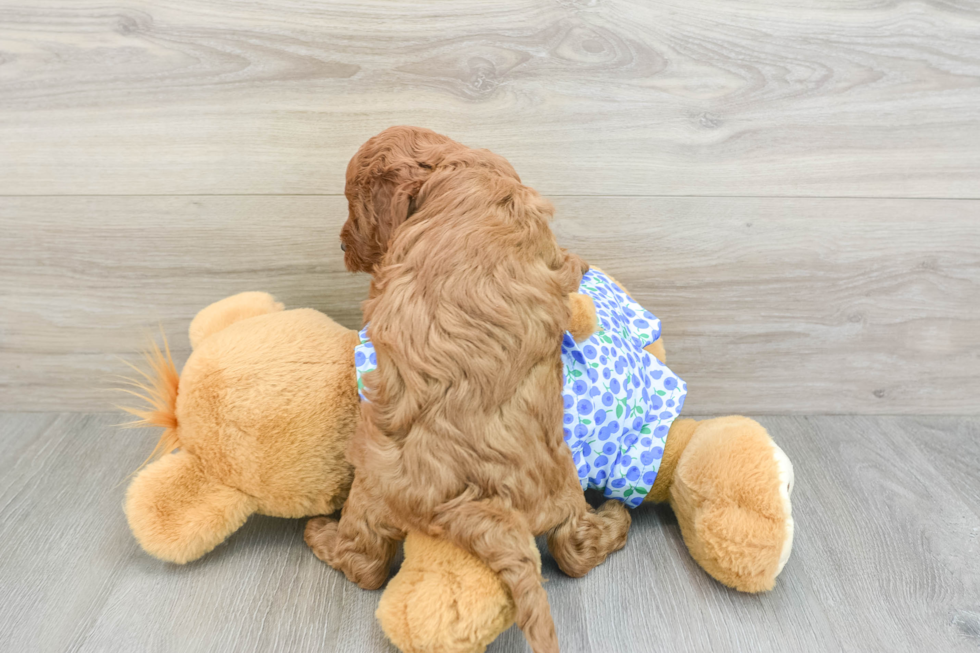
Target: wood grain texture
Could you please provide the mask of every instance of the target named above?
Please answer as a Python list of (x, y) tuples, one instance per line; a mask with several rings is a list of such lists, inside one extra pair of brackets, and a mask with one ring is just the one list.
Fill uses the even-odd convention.
[[(739, 198), (556, 198), (556, 228), (560, 241), (621, 280), (643, 304), (662, 318), (670, 364), (691, 386), (687, 410), (699, 413), (980, 413), (980, 201)], [(289, 307), (313, 306), (353, 329), (360, 325), (359, 302), (367, 296), (367, 278), (345, 273), (336, 236), (347, 212), (343, 197), (142, 197), (42, 198), (0, 198), (0, 409), (102, 411), (118, 399), (104, 390), (128, 369), (114, 356), (131, 358), (161, 324), (181, 362), (189, 351), (185, 329), (198, 310), (222, 297), (245, 290), (269, 290)]]
[(165, 194), (340, 193), (345, 162), (364, 138), (394, 123), (424, 124), (471, 144), (489, 147), (510, 158), (527, 182), (548, 194), (980, 197), (980, 5), (968, 0), (916, 2), (822, 0), (792, 7), (766, 1), (535, 0), (385, 2), (182, 0), (164, 3), (43, 0), (2, 0), (0, 9), (0, 194)]
[(913, 438), (919, 448), (927, 455), (931, 465), (937, 470), (952, 490), (965, 505), (972, 509), (975, 515), (980, 517), (980, 438), (970, 421), (939, 422), (937, 425), (930, 417), (919, 417), (894, 421), (895, 426), (904, 430), (906, 440)]
[(637, 299), (662, 319), (669, 365), (689, 383), (690, 410), (700, 413), (890, 413), (980, 413), (980, 203), (971, 201), (717, 198), (570, 198), (558, 200), (559, 215), (555, 228), (562, 243), (620, 279)]
[[(793, 555), (771, 594), (742, 595), (716, 584), (689, 558), (670, 509), (645, 507), (635, 511), (628, 546), (581, 580), (564, 577), (546, 552), (543, 557), (547, 588), (564, 653), (653, 650), (776, 653), (852, 651), (891, 653), (975, 651), (980, 643), (980, 568), (976, 564), (980, 518), (955, 487), (964, 479), (976, 494), (980, 465), (962, 478), (948, 478), (943, 465), (980, 439), (978, 418), (763, 417), (762, 421), (796, 465), (793, 500), (797, 529)], [(6, 650), (49, 652), (198, 651), (248, 653), (256, 651), (392, 652), (373, 616), (380, 593), (362, 591), (314, 558), (302, 543), (302, 521), (253, 518), (228, 542), (198, 562), (182, 567), (156, 562), (141, 551), (129, 533), (121, 508), (126, 476), (152, 448), (152, 434), (116, 430), (120, 415), (2, 414), (0, 422), (0, 548), (5, 563), (0, 567), (0, 638)], [(512, 628), (488, 648), (488, 653), (528, 651), (518, 630)]]
[(0, 409), (61, 406), (82, 411), (105, 411), (124, 396), (106, 391), (115, 384), (113, 375), (128, 374), (128, 368), (115, 356), (131, 357), (146, 345), (147, 337), (165, 331), (181, 364), (189, 352), (187, 330), (191, 319), (203, 306), (246, 289), (271, 292), (293, 308), (312, 306), (350, 327), (360, 326), (360, 301), (367, 296), (368, 277), (348, 274), (343, 267), (338, 233), (347, 213), (340, 198), (196, 197), (122, 197), (118, 198), (0, 198), (0, 300), (5, 305), (0, 314)]

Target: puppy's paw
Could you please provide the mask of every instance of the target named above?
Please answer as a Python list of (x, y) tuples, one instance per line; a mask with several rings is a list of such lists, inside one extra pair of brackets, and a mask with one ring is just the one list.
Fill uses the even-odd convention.
[(311, 518), (306, 525), (304, 535), (304, 541), (319, 559), (333, 566), (334, 555), (338, 533), (338, 521), (324, 516)]

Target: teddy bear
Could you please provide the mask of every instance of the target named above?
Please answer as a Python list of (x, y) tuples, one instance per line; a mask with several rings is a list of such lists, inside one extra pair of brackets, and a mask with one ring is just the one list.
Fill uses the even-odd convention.
[[(125, 512), (133, 534), (146, 552), (163, 560), (182, 564), (203, 556), (241, 527), (251, 513), (290, 518), (327, 515), (341, 509), (354, 475), (344, 455), (360, 414), (355, 354), (362, 337), (318, 311), (306, 308), (287, 310), (268, 293), (248, 292), (226, 298), (201, 310), (189, 326), (192, 353), (178, 376), (168, 349), (155, 348), (148, 357), (151, 369), (134, 393), (149, 401), (146, 409), (127, 409), (140, 418), (138, 425), (165, 427), (155, 453), (163, 454), (139, 470), (126, 493)], [(743, 592), (770, 590), (790, 553), (793, 534), (791, 507), (792, 465), (761, 425), (743, 416), (704, 420), (674, 419), (670, 425), (655, 481), (641, 501), (670, 502), (691, 555), (714, 579)], [(513, 623), (514, 605), (504, 583), (477, 558), (447, 542), (419, 533), (408, 533), (403, 564), (380, 599), (377, 616), (388, 638), (404, 652), (478, 653)], [(572, 336), (577, 342), (593, 336), (597, 322), (592, 299), (572, 294)], [(664, 357), (662, 338), (645, 348), (661, 362)], [(323, 517), (314, 517), (306, 529), (315, 528)]]

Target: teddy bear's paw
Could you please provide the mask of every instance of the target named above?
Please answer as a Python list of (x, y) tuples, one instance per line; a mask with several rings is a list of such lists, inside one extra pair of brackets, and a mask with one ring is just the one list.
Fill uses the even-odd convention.
[(338, 534), (338, 521), (324, 516), (320, 516), (309, 519), (305, 527), (304, 540), (318, 559), (334, 567), (333, 560)]
[(402, 653), (483, 653), (489, 643), (513, 624), (516, 611), (509, 590), (500, 577), (475, 556), (446, 541), (412, 531), (405, 541), (405, 558), (400, 570), (390, 581), (379, 603), (376, 615), (386, 636)]
[(722, 583), (743, 592), (769, 591), (788, 560), (792, 547), (794, 528), (790, 497), (794, 479), (792, 464), (762, 426), (753, 420), (739, 416), (707, 420), (698, 426), (679, 463), (670, 492), (672, 505), (691, 555), (705, 570)]

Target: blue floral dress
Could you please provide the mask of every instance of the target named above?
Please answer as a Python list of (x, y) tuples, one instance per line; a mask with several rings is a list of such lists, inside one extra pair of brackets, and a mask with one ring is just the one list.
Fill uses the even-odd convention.
[[(660, 337), (660, 321), (631, 298), (603, 273), (592, 269), (583, 276), (579, 292), (590, 296), (595, 304), (600, 329), (588, 339), (578, 344), (567, 333), (561, 347), (564, 370), (564, 439), (571, 449), (582, 487), (598, 489), (607, 497), (620, 500), (630, 507), (638, 507), (653, 486), (662, 460), (666, 438), (671, 424), (681, 411), (687, 392), (687, 385), (661, 362), (643, 349)], [(358, 389), (363, 400), (363, 375), (377, 367), (376, 355), (365, 326), (360, 332), (360, 343), (355, 349)]]

